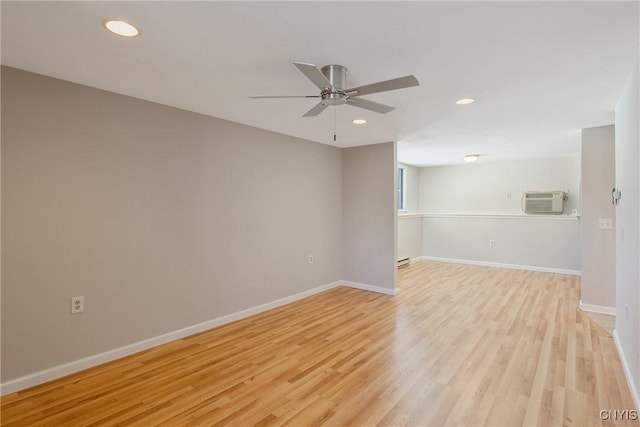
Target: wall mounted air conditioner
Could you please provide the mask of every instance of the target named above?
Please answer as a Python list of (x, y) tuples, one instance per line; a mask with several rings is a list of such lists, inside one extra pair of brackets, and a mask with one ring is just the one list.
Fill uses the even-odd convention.
[(522, 204), (523, 212), (527, 214), (561, 214), (564, 212), (565, 202), (568, 197), (567, 192), (561, 191), (553, 191), (545, 192), (529, 191), (524, 193), (523, 192)]

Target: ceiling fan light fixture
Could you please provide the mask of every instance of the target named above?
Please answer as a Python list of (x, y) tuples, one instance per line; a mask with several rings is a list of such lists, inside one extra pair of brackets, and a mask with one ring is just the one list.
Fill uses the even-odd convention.
[(467, 105), (472, 103), (476, 101), (472, 98), (461, 98), (463, 99), (458, 99), (456, 102), (456, 104), (461, 105)]
[(365, 124), (368, 122), (364, 119), (355, 119), (351, 122), (354, 124), (359, 125)]
[(463, 157), (463, 160), (468, 163), (472, 163), (476, 161), (480, 156), (477, 154), (468, 154)]
[(139, 35), (139, 30), (134, 26), (124, 21), (116, 20), (106, 20), (102, 23), (106, 29), (115, 34), (125, 37), (134, 37)]

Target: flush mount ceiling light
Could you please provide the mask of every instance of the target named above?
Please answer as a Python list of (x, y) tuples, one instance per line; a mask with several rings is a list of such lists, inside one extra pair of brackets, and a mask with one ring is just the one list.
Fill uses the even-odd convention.
[(134, 37), (139, 34), (139, 30), (134, 26), (124, 21), (114, 20), (104, 20), (103, 24), (105, 28), (115, 34), (126, 37)]
[(468, 163), (472, 163), (476, 161), (479, 157), (479, 155), (475, 154), (468, 154), (470, 155), (466, 155), (463, 157), (464, 161)]
[(365, 124), (368, 122), (364, 119), (355, 119), (351, 122), (354, 124), (359, 125)]
[(462, 99), (458, 99), (456, 102), (456, 104), (461, 105), (467, 105), (473, 103), (475, 100), (471, 98), (464, 98)]

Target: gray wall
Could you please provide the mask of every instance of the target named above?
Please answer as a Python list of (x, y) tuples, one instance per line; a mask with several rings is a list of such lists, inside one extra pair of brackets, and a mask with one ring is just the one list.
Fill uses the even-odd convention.
[(640, 405), (640, 346), (640, 221), (640, 126), (639, 122), (640, 112), (640, 74), (638, 62), (635, 67), (626, 84), (615, 111), (615, 173), (616, 185), (622, 192), (622, 198), (616, 208), (617, 237), (616, 242), (616, 324), (615, 331), (622, 353), (624, 361), (632, 378), (632, 385), (635, 389), (636, 405)]
[[(2, 68), (2, 381), (8, 380), (334, 282), (342, 278), (342, 155), (339, 149), (8, 68)], [(345, 163), (354, 199), (360, 185), (366, 189), (361, 210), (352, 205), (349, 212), (363, 216), (366, 226), (384, 227), (380, 243), (394, 248), (386, 217), (393, 209), (392, 144), (354, 150)], [(377, 272), (383, 257), (369, 253), (351, 276), (362, 281), (378, 279), (391, 286), (389, 271)], [(86, 313), (70, 315), (70, 296), (83, 295), (86, 300)], [(373, 187), (358, 179), (358, 171), (368, 171), (367, 160), (373, 161)], [(355, 246), (366, 233), (364, 228), (350, 222)], [(373, 276), (364, 274), (366, 262), (374, 265)], [(314, 265), (307, 262), (308, 254), (316, 256)], [(381, 219), (375, 209), (384, 211)]]
[(396, 167), (394, 142), (343, 149), (342, 175), (343, 179), (343, 280), (394, 290), (396, 278), (395, 248), (396, 244), (396, 228), (395, 181)]
[[(615, 304), (615, 209), (611, 201), (611, 191), (615, 181), (615, 149), (614, 126), (604, 126), (582, 130), (582, 150), (581, 245), (582, 272), (581, 283), (581, 303), (614, 308)], [(613, 229), (599, 229), (599, 219), (610, 219), (613, 224)]]

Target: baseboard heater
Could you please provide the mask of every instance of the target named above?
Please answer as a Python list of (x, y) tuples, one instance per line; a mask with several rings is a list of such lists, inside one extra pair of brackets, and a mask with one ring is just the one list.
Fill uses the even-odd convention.
[(398, 268), (408, 265), (409, 265), (410, 261), (410, 258), (406, 257), (408, 258), (404, 258), (397, 261), (397, 264)]

